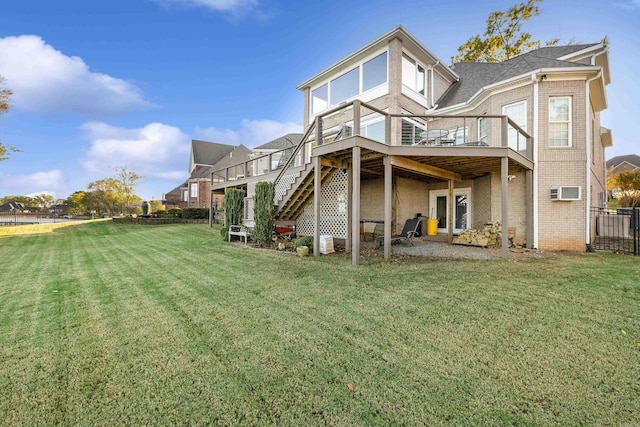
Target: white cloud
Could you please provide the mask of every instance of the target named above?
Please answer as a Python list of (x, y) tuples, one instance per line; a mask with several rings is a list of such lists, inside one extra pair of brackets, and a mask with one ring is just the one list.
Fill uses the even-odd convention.
[(66, 190), (67, 180), (60, 170), (51, 170), (38, 172), (31, 174), (16, 175), (0, 173), (0, 188), (3, 188), (6, 193), (25, 194), (40, 194), (44, 193), (58, 196)]
[(131, 83), (108, 75), (91, 71), (86, 63), (77, 56), (67, 56), (44, 42), (40, 37), (33, 35), (0, 38), (0, 73), (6, 80), (5, 85), (15, 93), (11, 99), (16, 109), (43, 114), (77, 113), (86, 115), (105, 114), (116, 114), (138, 109), (151, 107), (153, 105), (145, 100), (140, 89)]
[(205, 7), (215, 11), (230, 12), (239, 12), (252, 9), (258, 6), (258, 0), (154, 0), (158, 3), (169, 6), (170, 5), (180, 5), (196, 7)]
[(190, 149), (190, 138), (178, 128), (160, 123), (152, 123), (140, 128), (131, 129), (115, 127), (101, 122), (88, 122), (83, 125), (83, 129), (91, 142), (91, 146), (81, 161), (83, 167), (88, 173), (110, 176), (114, 174), (114, 168), (122, 166), (148, 179), (182, 180), (187, 178), (187, 173)]
[(253, 148), (275, 139), (289, 133), (299, 133), (302, 129), (301, 125), (291, 122), (280, 122), (269, 120), (250, 120), (246, 119), (241, 122), (241, 128), (238, 130), (212, 128), (197, 128), (195, 132), (195, 138), (213, 142), (235, 145), (243, 144), (249, 148)]

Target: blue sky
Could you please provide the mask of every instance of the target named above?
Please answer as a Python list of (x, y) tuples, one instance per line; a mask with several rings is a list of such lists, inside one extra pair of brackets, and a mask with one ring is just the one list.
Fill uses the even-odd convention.
[[(23, 150), (0, 164), (0, 196), (48, 193), (62, 199), (93, 181), (114, 175), (114, 168), (124, 166), (145, 177), (136, 192), (145, 199), (157, 199), (186, 179), (191, 138), (254, 147), (286, 133), (302, 130), (303, 98), (296, 85), (400, 24), (405, 27), (446, 63), (470, 36), (484, 32), (486, 18), (491, 11), (509, 9), (517, 0), (482, 1), (450, 0), (445, 2), (400, 0), (336, 1), (308, 2), (280, 0), (25, 0), (3, 2), (0, 6), (0, 74), (6, 78), (5, 86), (15, 91), (10, 112), (0, 119), (0, 140)], [(523, 28), (542, 41), (558, 38), (563, 42), (593, 43), (609, 36), (612, 83), (608, 88), (609, 109), (603, 114), (603, 125), (613, 129), (614, 147), (607, 149), (607, 157), (640, 152), (637, 135), (640, 93), (637, 75), (640, 65), (640, 0), (544, 0), (540, 15), (525, 23)]]

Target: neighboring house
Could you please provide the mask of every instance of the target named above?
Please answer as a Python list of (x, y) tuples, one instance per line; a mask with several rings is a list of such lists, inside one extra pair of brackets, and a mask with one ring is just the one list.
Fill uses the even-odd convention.
[(187, 207), (188, 199), (188, 187), (186, 182), (167, 192), (164, 196), (164, 200), (165, 210), (168, 210), (176, 208), (182, 208)]
[(23, 205), (17, 202), (8, 202), (1, 205), (0, 206), (0, 212), (20, 212), (24, 210), (24, 209)]
[[(584, 45), (544, 47), (500, 63), (461, 63), (448, 67), (401, 25), (297, 86), (304, 94), (304, 134), (296, 148), (283, 152), (286, 162), (269, 161), (278, 151), (257, 157), (234, 172), (230, 168), (214, 171), (213, 193), (221, 194), (229, 187), (245, 188), (250, 199), (258, 181), (274, 180), (279, 221), (294, 221), (300, 235), (313, 235), (317, 244), (324, 233), (345, 240), (346, 249), (352, 251), (354, 264), (359, 263), (360, 222), (369, 221), (383, 222), (386, 237), (402, 229), (406, 220), (420, 214), (437, 221), (437, 232), (450, 240), (462, 230), (500, 221), (503, 228), (512, 228), (528, 247), (544, 250), (583, 251), (594, 239), (595, 225), (590, 209), (606, 200), (605, 147), (612, 145), (611, 131), (601, 126), (599, 113), (606, 108), (606, 86), (610, 81), (607, 42)], [(385, 238), (385, 258), (390, 254), (389, 238)], [(501, 247), (507, 252), (506, 238)]]
[(640, 155), (631, 154), (631, 155), (616, 156), (606, 161), (606, 168), (611, 170), (611, 175), (612, 177), (618, 174), (618, 173), (632, 171), (640, 168)]
[(177, 207), (181, 208), (188, 207), (209, 207), (211, 199), (210, 185), (211, 179), (210, 168), (232, 153), (237, 147), (232, 145), (222, 144), (198, 140), (192, 140), (189, 164), (189, 177), (183, 185), (177, 187), (165, 194), (166, 208), (169, 209)]

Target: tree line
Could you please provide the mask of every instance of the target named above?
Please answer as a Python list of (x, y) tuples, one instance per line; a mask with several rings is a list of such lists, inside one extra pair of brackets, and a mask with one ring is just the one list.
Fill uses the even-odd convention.
[[(44, 193), (36, 196), (11, 195), (0, 198), (0, 205), (10, 202), (20, 203), (26, 212), (48, 212), (53, 208), (57, 210), (66, 212), (71, 215), (79, 215), (116, 216), (122, 214), (127, 215), (139, 213), (143, 199), (135, 194), (135, 189), (143, 177), (123, 167), (117, 167), (115, 176), (91, 182), (86, 190), (76, 191), (64, 199), (56, 199), (52, 196)], [(162, 202), (158, 200), (149, 201), (151, 211), (158, 211), (163, 209)]]

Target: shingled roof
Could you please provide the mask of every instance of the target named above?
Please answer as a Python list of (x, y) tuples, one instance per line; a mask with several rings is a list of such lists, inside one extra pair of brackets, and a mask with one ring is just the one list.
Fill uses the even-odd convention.
[(301, 141), (303, 134), (297, 133), (290, 133), (255, 148), (254, 150), (258, 151), (265, 150), (280, 150), (294, 146), (295, 146)]
[(640, 167), (640, 156), (635, 154), (626, 155), (618, 156), (612, 158), (606, 161), (606, 167), (608, 168), (613, 166), (614, 167), (624, 162), (626, 162), (637, 167)]
[(496, 83), (540, 69), (551, 68), (578, 68), (588, 66), (584, 64), (556, 59), (584, 50), (597, 44), (588, 44), (586, 45), (558, 46), (541, 48), (518, 56), (500, 63), (463, 62), (455, 64), (452, 69), (460, 76), (460, 80), (452, 85), (437, 102), (439, 109), (467, 102), (482, 88)]
[(206, 165), (214, 165), (233, 150), (236, 146), (197, 140), (192, 140), (192, 154), (193, 164)]

